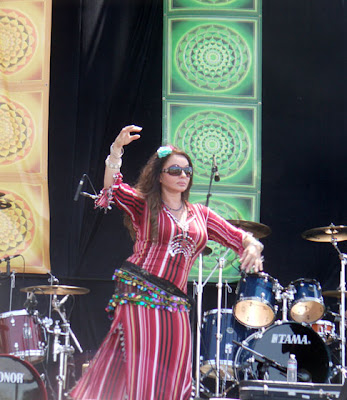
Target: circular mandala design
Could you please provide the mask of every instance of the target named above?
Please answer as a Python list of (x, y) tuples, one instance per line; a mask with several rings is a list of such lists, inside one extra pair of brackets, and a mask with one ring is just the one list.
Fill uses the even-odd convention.
[[(235, 252), (231, 250), (226, 248), (218, 243), (213, 241), (208, 241), (207, 246), (212, 249), (212, 253), (208, 256), (204, 258), (204, 270), (208, 271), (212, 271), (216, 264), (216, 258), (225, 257), (225, 263), (223, 271), (223, 278), (231, 281), (235, 281), (239, 280), (239, 265), (238, 256)], [(210, 207), (217, 213), (226, 219), (242, 219), (241, 215), (232, 205), (216, 200), (212, 200), (210, 203)], [(216, 273), (218, 275), (218, 269)]]
[(12, 74), (17, 72), (29, 63), (37, 47), (37, 36), (33, 23), (23, 14), (14, 10), (4, 9), (0, 9), (0, 41), (1, 45), (0, 60), (0, 71), (4, 74)]
[(12, 193), (8, 192), (1, 198), (12, 204), (10, 208), (0, 210), (0, 257), (21, 253), (30, 245), (34, 237), (35, 227), (33, 214), (28, 205), (21, 197)]
[(213, 25), (203, 25), (191, 30), (182, 38), (178, 44), (176, 52), (176, 60), (177, 66), (180, 71), (187, 80), (197, 87), (209, 90), (217, 91), (229, 89), (239, 84), (245, 77), (249, 70), (251, 62), (250, 51), (243, 37), (233, 30), (225, 26)]
[(34, 129), (33, 121), (28, 111), (18, 104), (19, 103), (11, 102), (7, 97), (0, 96), (0, 165), (5, 165), (10, 164), (23, 158), (29, 153), (33, 145), (34, 135), (33, 133)]
[(182, 122), (177, 131), (177, 146), (184, 149), (191, 155), (194, 161), (194, 175), (206, 178), (210, 177), (213, 154), (215, 156), (221, 178), (227, 178), (233, 175), (242, 169), (249, 157), (250, 151), (250, 145), (247, 133), (245, 129), (241, 123), (227, 114), (215, 111), (213, 112), (206, 111), (194, 114)]

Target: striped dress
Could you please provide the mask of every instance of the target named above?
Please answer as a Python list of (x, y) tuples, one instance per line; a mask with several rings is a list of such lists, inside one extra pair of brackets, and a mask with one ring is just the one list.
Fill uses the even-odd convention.
[[(188, 400), (191, 394), (192, 366), (191, 332), (188, 307), (185, 301), (162, 291), (160, 287), (144, 281), (117, 268), (113, 278), (116, 282), (115, 291), (106, 309), (112, 314), (113, 321), (109, 332), (100, 347), (90, 366), (70, 394), (73, 399), (88, 400)], [(241, 255), (243, 251), (242, 242), (244, 232), (234, 227), (210, 209), (199, 204), (186, 203), (188, 213), (186, 222), (181, 225), (164, 205), (158, 216), (158, 238), (155, 242), (151, 240), (149, 210), (146, 203), (133, 188), (122, 182), (122, 176), (119, 172), (115, 177), (114, 184), (108, 191), (103, 190), (96, 206), (106, 207), (113, 202), (130, 216), (136, 233), (136, 239), (132, 254), (127, 261), (156, 277), (163, 279), (184, 293), (187, 293), (187, 281), (192, 265), (205, 246), (208, 238), (232, 249)]]

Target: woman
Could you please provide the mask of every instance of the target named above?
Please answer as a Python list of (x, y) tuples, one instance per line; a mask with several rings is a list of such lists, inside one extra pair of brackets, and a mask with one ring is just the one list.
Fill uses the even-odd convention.
[(261, 252), (264, 246), (249, 234), (232, 226), (210, 209), (198, 204), (189, 204), (188, 197), (192, 182), (193, 169), (190, 157), (178, 149), (171, 146), (161, 146), (145, 165), (135, 189), (123, 183), (120, 169), (122, 162), (123, 147), (140, 138), (142, 128), (132, 125), (123, 128), (111, 146), (110, 153), (105, 162), (104, 187), (95, 206), (107, 209), (113, 201), (128, 217), (127, 225), (135, 241), (133, 254), (114, 272), (115, 292), (108, 305), (107, 310), (113, 319), (111, 328), (87, 371), (70, 395), (75, 399), (122, 400), (186, 400), (190, 398), (192, 369), (191, 354), (191, 333), (189, 319), (190, 304), (187, 295), (187, 281), (191, 267), (209, 238), (231, 248), (239, 254), (242, 270), (258, 272), (262, 270)]

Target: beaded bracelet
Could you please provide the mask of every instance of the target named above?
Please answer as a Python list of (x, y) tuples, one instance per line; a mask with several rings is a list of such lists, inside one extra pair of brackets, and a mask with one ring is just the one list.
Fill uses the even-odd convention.
[(122, 160), (123, 159), (119, 158), (118, 162), (114, 164), (115, 163), (110, 162), (110, 155), (108, 155), (105, 161), (105, 164), (108, 168), (116, 170), (114, 169), (120, 169), (122, 165)]
[(116, 157), (119, 158), (117, 157), (122, 157), (122, 156), (124, 153), (124, 149), (125, 148), (121, 147), (121, 153), (119, 154), (116, 153), (113, 148), (113, 142), (110, 147), (110, 153)]

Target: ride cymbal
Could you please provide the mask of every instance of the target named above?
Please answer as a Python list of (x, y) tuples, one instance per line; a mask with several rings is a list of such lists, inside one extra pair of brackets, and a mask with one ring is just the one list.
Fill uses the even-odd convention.
[(342, 225), (337, 226), (333, 225), (328, 226), (324, 227), (313, 228), (302, 233), (302, 237), (307, 240), (318, 242), (332, 242), (333, 239), (338, 242), (342, 241), (347, 240), (347, 227)]
[(35, 294), (58, 295), (79, 295), (86, 294), (90, 292), (90, 289), (81, 287), (74, 286), (58, 285), (40, 285), (38, 286), (33, 286), (20, 289), (20, 291), (25, 292), (31, 292)]
[(242, 220), (226, 220), (230, 223), (236, 227), (244, 230), (253, 234), (254, 237), (258, 239), (263, 238), (271, 234), (271, 228), (268, 226), (258, 222)]

